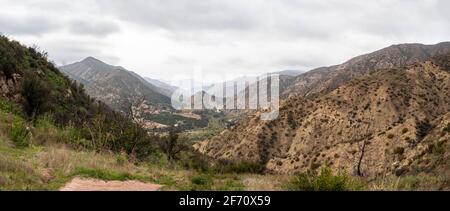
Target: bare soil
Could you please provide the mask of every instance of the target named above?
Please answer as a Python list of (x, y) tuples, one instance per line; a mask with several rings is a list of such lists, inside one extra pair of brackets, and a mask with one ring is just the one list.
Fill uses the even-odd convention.
[(136, 181), (105, 181), (94, 179), (75, 178), (59, 190), (61, 191), (158, 191), (162, 186), (157, 184), (147, 183)]

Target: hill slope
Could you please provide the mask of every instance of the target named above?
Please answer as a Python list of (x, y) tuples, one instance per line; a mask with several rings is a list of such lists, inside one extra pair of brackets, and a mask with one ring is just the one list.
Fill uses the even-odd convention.
[[(5, 124), (16, 133), (13, 139), (20, 145), (26, 146), (30, 144), (33, 133), (37, 124), (44, 123), (54, 130), (61, 129), (60, 137), (48, 138), (78, 148), (99, 150), (106, 150), (114, 152), (124, 152), (140, 158), (147, 156), (154, 148), (151, 138), (141, 127), (122, 115), (112, 110), (108, 106), (89, 97), (85, 92), (83, 87), (63, 75), (46, 57), (46, 53), (40, 52), (33, 48), (26, 47), (15, 41), (10, 41), (7, 37), (0, 36), (0, 105), (9, 111), (14, 110), (13, 124)], [(43, 142), (48, 141), (44, 138)]]
[(360, 77), (367, 74), (380, 69), (384, 69), (402, 67), (416, 63), (426, 61), (435, 56), (448, 53), (450, 48), (450, 42), (445, 42), (434, 45), (412, 44), (406, 44), (394, 45), (377, 51), (372, 53), (356, 57), (342, 64), (328, 67), (323, 67), (312, 70), (296, 77), (294, 81), (283, 93), (284, 96), (291, 96), (296, 95), (307, 96), (308, 94), (317, 93), (326, 90), (333, 90), (349, 80)]
[(61, 67), (59, 68), (63, 71), (70, 77), (84, 84), (88, 94), (93, 97), (104, 102), (116, 110), (129, 115), (131, 114), (130, 108), (133, 106), (144, 103), (153, 108), (162, 105), (167, 106), (170, 102), (169, 98), (158, 92), (158, 88), (136, 74), (132, 72), (128, 71), (121, 67), (112, 66), (91, 57), (88, 57), (82, 61)]
[(171, 98), (172, 95), (174, 91), (178, 89), (177, 87), (170, 85), (162, 81), (146, 77), (144, 79), (151, 84), (159, 88), (160, 91), (159, 92), (164, 95), (170, 98)]
[[(380, 174), (401, 174), (426, 169), (435, 171), (449, 165), (448, 152), (449, 135), (446, 129), (449, 125), (450, 99), (449, 43), (445, 43), (434, 46), (410, 45), (394, 46), (380, 51), (353, 59), (342, 65), (318, 69), (299, 76), (291, 89), (290, 97), (282, 103), (279, 119), (266, 122), (260, 121), (259, 114), (238, 124), (236, 128), (225, 131), (220, 135), (196, 146), (199, 151), (215, 158), (233, 160), (245, 160), (265, 164), (269, 171), (283, 173), (304, 172), (327, 164), (336, 169), (343, 169), (347, 172), (374, 176)], [(433, 151), (440, 151), (434, 157)], [(437, 145), (440, 150), (433, 150)]]

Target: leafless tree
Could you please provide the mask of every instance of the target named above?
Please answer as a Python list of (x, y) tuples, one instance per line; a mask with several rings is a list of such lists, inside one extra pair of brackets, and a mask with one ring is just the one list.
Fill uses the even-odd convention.
[(357, 175), (361, 177), (363, 176), (363, 174), (361, 168), (362, 162), (364, 158), (366, 151), (366, 147), (368, 143), (370, 136), (369, 130), (370, 128), (370, 121), (368, 121), (367, 124), (366, 133), (363, 138), (363, 142), (361, 147), (360, 149), (361, 153), (359, 158), (358, 161), (356, 171), (357, 169)]

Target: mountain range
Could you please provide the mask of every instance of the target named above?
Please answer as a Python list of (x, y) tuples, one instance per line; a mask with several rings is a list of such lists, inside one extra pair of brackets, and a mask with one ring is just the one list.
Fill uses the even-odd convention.
[(89, 57), (81, 61), (60, 67), (61, 71), (74, 80), (84, 85), (87, 94), (96, 99), (105, 103), (113, 109), (133, 118), (135, 121), (140, 122), (150, 128), (158, 127), (162, 125), (151, 121), (147, 121), (145, 117), (146, 115), (160, 112), (162, 110), (170, 110), (170, 87), (160, 83), (156, 84), (154, 80), (152, 83), (133, 72), (129, 71), (122, 67), (109, 65), (93, 57)]
[[(342, 64), (318, 68), (307, 72), (291, 71), (277, 72), (280, 76), (281, 105), (279, 118), (271, 121), (260, 121), (262, 111), (238, 112), (239, 121), (236, 126), (227, 129), (218, 135), (195, 145), (198, 151), (215, 159), (244, 162), (256, 162), (265, 166), (267, 170), (276, 173), (288, 173), (303, 172), (326, 165), (338, 170), (365, 175), (392, 174), (400, 175), (420, 169), (439, 169), (447, 173), (446, 169), (448, 154), (436, 155), (432, 153), (435, 147), (447, 147), (448, 135), (442, 133), (450, 125), (450, 76), (449, 72), (450, 42), (433, 45), (411, 44), (394, 45), (369, 54), (356, 57)], [(169, 110), (170, 95), (178, 88), (161, 81), (142, 77), (121, 67), (108, 65), (96, 59), (89, 57), (83, 61), (60, 68), (70, 77), (85, 85), (88, 94), (118, 110), (131, 115), (136, 119), (143, 119), (150, 114), (157, 114)], [(214, 86), (223, 86), (223, 82), (206, 86), (196, 97), (208, 97)], [(249, 78), (238, 78), (227, 83), (227, 92), (234, 87), (234, 83), (246, 82)], [(247, 92), (243, 87), (238, 93)], [(156, 123), (148, 120), (153, 128)], [(258, 85), (254, 83), (247, 88)]]
[(265, 165), (268, 171), (279, 173), (305, 172), (326, 165), (337, 171), (343, 171), (360, 175), (373, 176), (394, 174), (398, 176), (412, 172), (433, 171), (448, 175), (449, 158), (448, 147), (450, 124), (450, 42), (433, 45), (411, 44), (394, 45), (372, 53), (354, 58), (340, 65), (319, 68), (294, 77), (282, 92), (280, 115), (278, 119), (270, 121), (260, 121), (260, 111), (240, 121), (237, 125), (208, 140), (194, 145), (198, 151), (216, 159), (244, 162), (255, 162)]

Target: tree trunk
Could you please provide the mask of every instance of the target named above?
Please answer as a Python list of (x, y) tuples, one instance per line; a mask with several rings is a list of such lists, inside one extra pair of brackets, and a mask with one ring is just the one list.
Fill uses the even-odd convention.
[(363, 175), (362, 170), (361, 172), (361, 167), (362, 161), (364, 157), (365, 151), (365, 149), (367, 142), (368, 141), (364, 140), (363, 145), (361, 149), (361, 153), (358, 163), (357, 168), (357, 172), (358, 176), (362, 177)]

